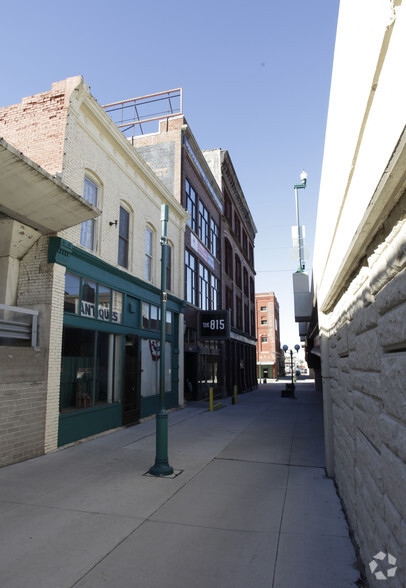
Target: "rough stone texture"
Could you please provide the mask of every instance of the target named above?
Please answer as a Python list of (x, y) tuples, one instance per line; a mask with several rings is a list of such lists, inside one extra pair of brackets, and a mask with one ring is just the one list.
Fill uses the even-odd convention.
[[(406, 272), (401, 263), (390, 262), (384, 272), (386, 260), (401, 260), (406, 228), (405, 219), (401, 228), (392, 220), (392, 225), (396, 226), (380, 247), (376, 242), (375, 254), (369, 257), (369, 280), (365, 278), (367, 273), (365, 267), (361, 268), (363, 287), (356, 289), (354, 285), (361, 281), (360, 277), (354, 279), (351, 287), (343, 296), (332, 314), (329, 347), (333, 424), (335, 476), (339, 492), (366, 567), (377, 551), (389, 552), (398, 558), (398, 569), (395, 577), (390, 580), (391, 588), (400, 588), (406, 585), (406, 567), (402, 561), (406, 552), (406, 369)], [(375, 586), (377, 582), (367, 567), (367, 576), (371, 586)], [(365, 295), (372, 280), (375, 288), (373, 295)]]

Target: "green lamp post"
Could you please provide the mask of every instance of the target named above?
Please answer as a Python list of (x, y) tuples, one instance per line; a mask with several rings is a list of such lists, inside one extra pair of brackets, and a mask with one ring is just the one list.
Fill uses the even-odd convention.
[(167, 247), (167, 225), (169, 213), (168, 210), (168, 205), (161, 205), (161, 301), (160, 346), (160, 386), (158, 411), (156, 415), (156, 451), (155, 464), (150, 468), (149, 473), (156, 476), (165, 476), (172, 475), (174, 471), (168, 462), (168, 415), (165, 406), (165, 349), (166, 327), (166, 304), (167, 300), (166, 283)]
[(305, 268), (304, 260), (302, 254), (302, 243), (301, 230), (299, 220), (299, 213), (298, 194), (298, 190), (306, 188), (307, 179), (308, 175), (304, 169), (300, 175), (301, 183), (294, 186), (295, 193), (296, 215), (297, 226), (298, 246), (298, 257), (299, 261), (298, 272), (303, 272)]

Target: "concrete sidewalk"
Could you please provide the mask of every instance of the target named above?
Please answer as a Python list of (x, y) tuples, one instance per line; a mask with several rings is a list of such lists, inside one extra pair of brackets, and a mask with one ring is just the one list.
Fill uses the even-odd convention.
[(208, 403), (194, 403), (169, 415), (169, 461), (178, 475), (171, 478), (158, 478), (145, 475), (155, 461), (155, 420), (147, 422), (38, 458), (0, 469), (0, 587), (5, 588), (123, 587), (150, 588), (311, 588), (354, 588), (359, 575), (354, 551), (333, 482), (325, 476), (321, 394), (314, 392), (313, 382), (297, 382), (296, 399), (281, 398), (284, 381), (259, 386), (257, 390), (240, 396), (235, 406), (227, 398), (215, 412), (208, 412)]

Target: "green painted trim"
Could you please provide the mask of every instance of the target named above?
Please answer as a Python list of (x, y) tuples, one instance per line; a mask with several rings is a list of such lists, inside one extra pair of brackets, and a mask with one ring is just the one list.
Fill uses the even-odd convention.
[[(64, 313), (64, 326), (79, 328), (112, 333), (119, 335), (125, 335), (129, 334), (136, 335), (142, 339), (155, 339), (159, 340), (159, 332), (130, 326), (128, 324), (114, 323), (85, 317), (78, 315), (68, 313)], [(174, 335), (167, 335), (167, 340), (172, 343), (174, 342)]]
[[(48, 259), (48, 263), (56, 263), (65, 267), (70, 271), (77, 274), (93, 280), (106, 286), (154, 304), (160, 306), (160, 289), (118, 268), (111, 265), (90, 253), (59, 237), (49, 236)], [(186, 305), (185, 301), (169, 293), (168, 295), (167, 309), (179, 313), (183, 313)]]
[[(158, 410), (159, 406), (159, 395), (151, 395), (153, 396), (141, 397), (141, 418), (145, 418), (152, 415), (156, 414)], [(179, 406), (178, 400), (178, 396), (176, 392), (165, 392), (165, 405), (166, 409), (170, 409)]]
[(59, 415), (58, 447), (95, 435), (102, 432), (122, 426), (122, 406), (120, 402), (115, 404)]

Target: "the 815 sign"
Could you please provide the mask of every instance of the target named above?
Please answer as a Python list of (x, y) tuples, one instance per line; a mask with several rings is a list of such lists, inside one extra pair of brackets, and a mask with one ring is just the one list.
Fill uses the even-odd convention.
[(229, 338), (229, 311), (225, 310), (221, 310), (219, 311), (200, 311), (199, 316), (199, 338)]

